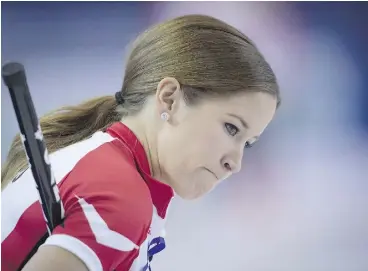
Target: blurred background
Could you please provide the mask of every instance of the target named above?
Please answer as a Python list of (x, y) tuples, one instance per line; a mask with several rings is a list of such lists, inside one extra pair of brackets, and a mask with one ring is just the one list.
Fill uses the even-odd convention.
[[(171, 207), (167, 228), (167, 249), (153, 259), (153, 270), (166, 271), (225, 271), (368, 271), (368, 23), (368, 3), (360, 2), (95, 2), (2, 2), (2, 39), (1, 62), (20, 61), (26, 66), (31, 93), (39, 116), (66, 104), (76, 104), (94, 96), (112, 94), (120, 88), (124, 71), (124, 60), (129, 52), (127, 47), (139, 33), (152, 24), (181, 15), (195, 13), (211, 15), (230, 23), (254, 40), (278, 76), (284, 101), (275, 120), (267, 130), (259, 144), (245, 153), (243, 172), (225, 182), (203, 199), (189, 202), (176, 199)], [(8, 92), (2, 83), (1, 100), (1, 159), (5, 159), (10, 143), (18, 128)]]

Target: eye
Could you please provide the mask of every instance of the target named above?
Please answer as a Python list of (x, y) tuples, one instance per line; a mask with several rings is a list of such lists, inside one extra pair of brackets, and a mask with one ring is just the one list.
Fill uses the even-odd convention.
[(256, 139), (252, 139), (252, 140), (246, 142), (245, 144), (245, 148), (250, 148), (254, 146), (255, 143), (256, 145), (257, 141), (258, 143), (259, 137), (256, 137)]
[(230, 136), (235, 136), (239, 131), (239, 129), (234, 125), (229, 123), (225, 123), (225, 127)]
[(245, 143), (245, 148), (250, 148), (254, 145), (248, 141)]

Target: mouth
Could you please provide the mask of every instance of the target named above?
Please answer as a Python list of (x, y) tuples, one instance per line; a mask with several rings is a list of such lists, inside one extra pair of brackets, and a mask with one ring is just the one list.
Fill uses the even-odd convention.
[(205, 169), (213, 175), (216, 179), (216, 180), (220, 180), (219, 179), (215, 173), (210, 170), (206, 168)]

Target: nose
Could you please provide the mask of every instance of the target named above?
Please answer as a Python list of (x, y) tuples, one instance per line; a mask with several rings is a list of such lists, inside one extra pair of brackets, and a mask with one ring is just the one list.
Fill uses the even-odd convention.
[(243, 153), (243, 149), (235, 151), (234, 152), (226, 156), (222, 159), (222, 164), (226, 172), (230, 172), (232, 174), (238, 173), (241, 170)]
[(241, 168), (241, 163), (225, 162), (224, 165), (224, 167), (226, 171), (232, 173), (230, 174), (234, 174), (240, 172)]

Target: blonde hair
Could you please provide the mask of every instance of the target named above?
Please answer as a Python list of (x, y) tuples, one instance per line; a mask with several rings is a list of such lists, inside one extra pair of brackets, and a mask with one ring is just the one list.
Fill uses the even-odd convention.
[[(212, 17), (200, 15), (189, 15), (173, 19), (154, 26), (140, 35), (133, 44), (131, 52), (128, 58), (121, 93), (124, 98), (124, 105), (118, 105), (113, 95), (94, 98), (76, 106), (63, 107), (42, 117), (40, 122), (47, 148), (50, 153), (90, 137), (93, 133), (103, 130), (115, 122), (121, 120), (124, 116), (137, 114), (144, 105), (147, 97), (154, 94), (158, 84), (164, 77), (173, 77), (177, 79), (181, 86), (186, 102), (190, 105), (209, 97), (233, 95), (240, 92), (266, 92), (276, 97), (279, 105), (280, 101), (279, 89), (276, 78), (271, 68), (253, 42), (241, 32), (226, 23)], [(12, 143), (8, 156), (1, 173), (2, 188), (18, 173), (27, 168), (27, 161), (21, 140), (18, 134)]]

